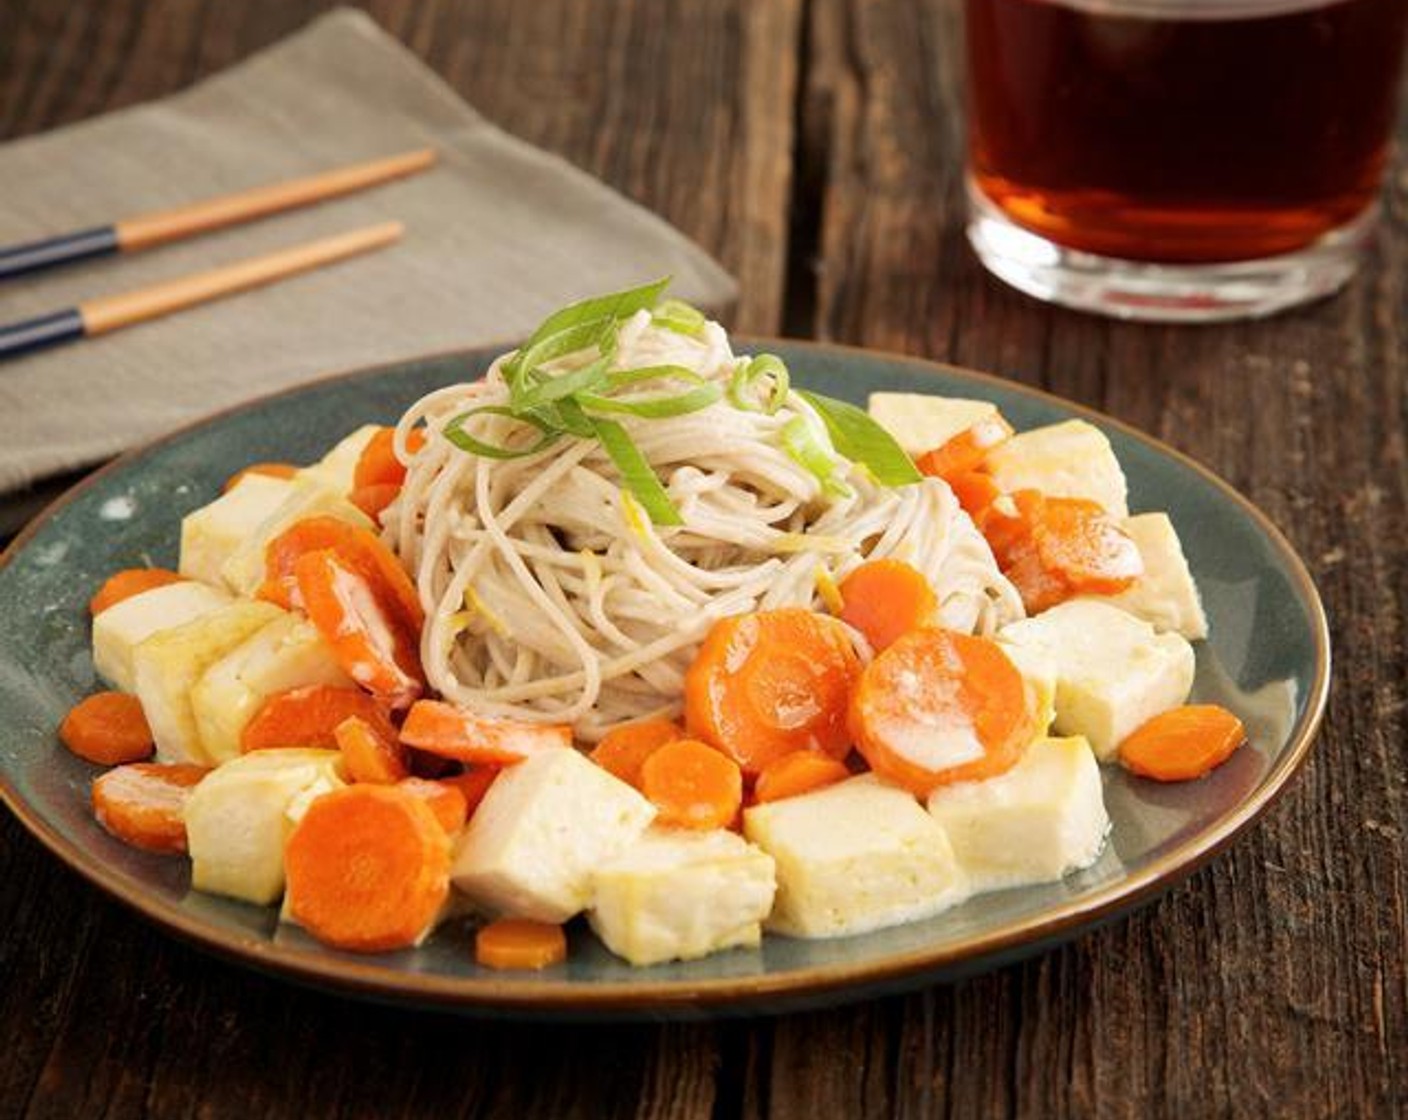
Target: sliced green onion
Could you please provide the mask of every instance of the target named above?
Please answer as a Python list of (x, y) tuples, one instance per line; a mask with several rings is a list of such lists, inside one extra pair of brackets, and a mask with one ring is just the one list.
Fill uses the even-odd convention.
[(578, 369), (558, 375), (545, 377), (523, 391), (514, 408), (521, 410), (532, 409), (544, 403), (557, 401), (583, 391), (592, 389), (605, 382), (609, 371), (610, 357), (602, 357)]
[(851, 404), (807, 391), (799, 391), (799, 395), (815, 409), (825, 423), (833, 445), (840, 455), (867, 468), (879, 483), (890, 487), (919, 482), (923, 477), (910, 458), (887, 431), (864, 411)]
[(550, 405), (553, 426), (578, 438), (589, 439), (594, 438), (596, 434), (591, 421), (572, 396)]
[(837, 462), (819, 440), (808, 419), (803, 416), (797, 416), (785, 423), (779, 434), (783, 448), (792, 459), (818, 479), (824, 492), (836, 497), (851, 497), (855, 491), (843, 480), (837, 477)]
[[(508, 407), (485, 405), (461, 414), (447, 422), (442, 431), (446, 439), (461, 450), (488, 458), (507, 460), (531, 456), (549, 447), (561, 437), (562, 432), (551, 426), (539, 417), (530, 413), (517, 413)], [(474, 416), (485, 414), (504, 416), (536, 429), (540, 434), (540, 438), (528, 447), (514, 448), (485, 443), (463, 430), (463, 424)]]
[(624, 428), (615, 420), (593, 417), (591, 421), (597, 437), (620, 474), (625, 487), (644, 509), (652, 522), (657, 525), (683, 525), (683, 520), (655, 472)]
[(664, 301), (654, 310), (651, 321), (653, 325), (665, 328), (680, 334), (696, 338), (702, 335), (707, 320), (703, 313), (685, 302), (675, 299), (669, 299)]
[[(790, 390), (790, 380), (786, 364), (773, 354), (761, 354), (736, 368), (728, 387), (728, 399), (737, 408), (748, 411), (761, 411), (769, 415), (775, 414), (785, 402)], [(770, 378), (772, 384), (767, 396), (759, 403), (755, 388), (764, 378)]]
[(658, 419), (685, 415), (708, 407), (722, 398), (722, 390), (718, 385), (705, 383), (679, 395), (624, 399), (583, 392), (576, 394), (575, 401), (591, 413), (616, 413), (651, 419)]

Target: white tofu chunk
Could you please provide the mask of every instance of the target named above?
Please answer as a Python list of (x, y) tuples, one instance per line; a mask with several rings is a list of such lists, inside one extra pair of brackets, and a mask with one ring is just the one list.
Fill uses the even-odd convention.
[(297, 521), (320, 515), (331, 516), (363, 528), (374, 529), (372, 521), (346, 498), (323, 485), (312, 482), (300, 482), (293, 485), (285, 499), (265, 517), (229, 556), (221, 567), (221, 578), (235, 593), (251, 597), (263, 582), (266, 574), (265, 553), (268, 544)]
[(1089, 499), (1099, 503), (1112, 515), (1121, 518), (1128, 516), (1126, 479), (1106, 434), (1084, 420), (1071, 420), (1019, 433), (987, 454), (986, 467), (1001, 490), (1008, 493), (1023, 489), (1035, 489), (1051, 496)]
[(1192, 576), (1177, 533), (1167, 513), (1157, 512), (1129, 517), (1122, 526), (1138, 547), (1144, 566), (1143, 575), (1126, 591), (1102, 599), (1150, 623), (1159, 631), (1173, 631), (1192, 641), (1207, 638), (1207, 622), (1198, 590)]
[(285, 613), (270, 622), (207, 668), (191, 689), (191, 703), (203, 750), (216, 765), (241, 754), (240, 740), (245, 727), (269, 697), (294, 689), (318, 685), (353, 687), (353, 683), (334, 658), (332, 651), (313, 625), (300, 615)]
[(1044, 737), (1050, 729), (1055, 716), (1057, 685), (1056, 667), (1054, 661), (1042, 650), (1034, 647), (1003, 644), (1002, 649), (1022, 676), (1027, 687), (1028, 707), (1035, 714), (1033, 734), (1035, 739)]
[(190, 578), (217, 585), (222, 583), (221, 569), (226, 561), (258, 527), (296, 489), (290, 480), (249, 474), (227, 493), (214, 501), (186, 515), (182, 520), (179, 571)]
[(968, 885), (943, 830), (908, 792), (870, 775), (858, 776), (816, 792), (751, 807), (744, 814), (745, 835), (776, 861), (777, 897), (766, 928), (801, 938), (827, 938), (861, 933), (935, 915), (968, 897)]
[(1113, 759), (1120, 741), (1151, 717), (1185, 702), (1194, 677), (1194, 653), (1187, 640), (1175, 633), (1158, 634), (1151, 625), (1107, 603), (1081, 598), (1054, 607), (1037, 616), (1000, 629), (997, 640), (1010, 650), (1021, 649), (1043, 655), (1054, 664), (1057, 679), (1055, 731), (1061, 735), (1085, 735), (1101, 762)]
[(278, 607), (264, 602), (234, 601), (177, 627), (159, 631), (141, 642), (132, 653), (135, 690), (155, 738), (157, 761), (208, 764), (212, 761), (204, 751), (191, 700), (191, 690), (207, 668), (283, 613)]
[(926, 394), (880, 392), (869, 395), (868, 413), (889, 432), (905, 452), (913, 457), (943, 445), (955, 436), (981, 422), (997, 416), (998, 408), (993, 402), (961, 398), (938, 397)]
[(219, 766), (198, 784), (184, 808), (188, 847), (192, 863), (192, 886), (197, 889), (261, 904), (272, 903), (284, 891), (284, 845), (297, 819), (314, 797), (345, 785), (338, 751), (290, 749), (253, 752)]
[(638, 967), (673, 960), (692, 960), (732, 947), (756, 947), (761, 942), (761, 924), (771, 911), (775, 890), (775, 866), (772, 858), (734, 833), (723, 830), (701, 832), (653, 827), (595, 873), (589, 922), (609, 950)]
[(505, 769), (495, 780), (461, 838), (452, 867), (452, 883), (479, 905), (506, 915), (556, 923), (566, 921), (589, 905), (592, 874), (636, 841), (655, 816), (655, 807), (635, 790), (570, 747), (543, 752)]
[(119, 691), (134, 692), (133, 653), (139, 644), (157, 632), (180, 626), (230, 603), (232, 597), (222, 590), (192, 581), (183, 581), (158, 587), (130, 597), (100, 612), (93, 620), (93, 661), (97, 673)]
[(1079, 736), (1067, 738), (1046, 738), (1035, 742), (1013, 768), (994, 778), (941, 786), (929, 796), (928, 809), (945, 830), (956, 856), (975, 892), (1056, 881), (1070, 872), (1090, 866), (1100, 855), (1110, 824), (1104, 804), (1099, 768), (1087, 740)]
[(361, 455), (370, 441), (379, 429), (379, 425), (369, 424), (357, 429), (342, 439), (329, 450), (322, 459), (299, 472), (299, 478), (315, 482), (341, 496), (347, 496), (354, 488), (356, 466)]

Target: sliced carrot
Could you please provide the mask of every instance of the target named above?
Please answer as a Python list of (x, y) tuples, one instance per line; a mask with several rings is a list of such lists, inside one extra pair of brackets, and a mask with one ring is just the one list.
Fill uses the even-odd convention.
[(662, 718), (652, 718), (619, 725), (607, 732), (590, 755), (592, 761), (637, 789), (641, 789), (641, 768), (647, 758), (657, 749), (667, 743), (684, 737), (684, 731), (672, 721)]
[(378, 519), (383, 510), (393, 502), (401, 491), (401, 485), (386, 483), (378, 483), (355, 488), (349, 495), (349, 500), (371, 518)]
[(434, 920), (449, 891), (450, 838), (424, 799), (398, 786), (350, 785), (315, 798), (290, 835), (284, 851), (289, 902), (294, 918), (319, 940), (331, 946), (354, 951), (375, 952), (414, 945)]
[(1047, 496), (1033, 490), (1022, 490), (1010, 495), (1015, 514), (990, 509), (981, 526), (1000, 568), (1021, 594), (1027, 610), (1034, 614), (1080, 594), (1113, 595), (1129, 587), (1144, 569), (1137, 546), (1102, 506), (1090, 500)]
[(568, 748), (572, 745), (571, 728), (565, 725), (542, 724), (508, 718), (484, 716), (443, 701), (422, 700), (411, 706), (400, 732), (401, 743), (439, 756), (468, 762), (508, 765), (545, 750)]
[(280, 462), (259, 462), (247, 466), (230, 477), (222, 486), (222, 493), (228, 493), (247, 477), (255, 475), (280, 479), (289, 479), (295, 476), (300, 468), (292, 464)]
[(270, 696), (244, 728), (241, 738), (241, 752), (269, 749), (298, 748), (339, 749), (335, 732), (339, 725), (355, 716), (372, 725), (393, 742), (395, 737), (384, 708), (371, 696), (357, 688), (316, 685), (296, 689)]
[(296, 566), (299, 559), (308, 552), (331, 549), (343, 564), (361, 574), (405, 627), (418, 635), (424, 623), (424, 613), (415, 584), (390, 548), (372, 532), (328, 515), (319, 515), (298, 521), (269, 543), (265, 553), (266, 579), (256, 596), (288, 609), (303, 606), (297, 585)]
[(352, 781), (387, 785), (399, 782), (410, 774), (395, 730), (386, 719), (378, 713), (378, 718), (371, 720), (355, 715), (346, 718), (334, 727), (334, 738), (345, 768)]
[(425, 679), (419, 662), (418, 637), (395, 613), (394, 606), (365, 575), (330, 550), (315, 550), (299, 557), (294, 568), (303, 607), (343, 669), (356, 682), (395, 709), (407, 707), (424, 691)]
[(500, 772), (500, 768), (493, 766), (478, 766), (467, 769), (462, 773), (436, 779), (441, 783), (458, 789), (465, 798), (467, 819), (472, 817)]
[(920, 455), (915, 461), (918, 468), (924, 474), (948, 480), (957, 475), (976, 469), (982, 462), (989, 451), (1003, 443), (1013, 435), (1013, 429), (1000, 414), (995, 414), (980, 421), (949, 439), (943, 444)]
[(498, 970), (538, 970), (563, 961), (566, 957), (566, 937), (562, 926), (521, 919), (503, 918), (482, 927), (476, 932), (475, 951), (476, 961), (482, 966)]
[(851, 749), (845, 714), (850, 692), (861, 668), (845, 626), (835, 619), (796, 607), (728, 617), (713, 625), (685, 676), (685, 720), (688, 732), (727, 753), (750, 775), (777, 756), (799, 749), (814, 749), (843, 758)]
[(410, 776), (397, 783), (398, 787), (424, 800), (448, 835), (455, 836), (465, 827), (469, 814), (466, 796), (455, 784)]
[[(378, 430), (368, 442), (360, 455), (354, 471), (353, 490), (380, 484), (390, 484), (399, 488), (404, 481), (408, 469), (395, 454), (395, 428), (383, 427)], [(424, 428), (417, 428), (410, 432), (407, 441), (408, 449), (412, 455), (419, 451), (426, 441)]]
[(1185, 705), (1161, 713), (1142, 725), (1119, 744), (1119, 757), (1125, 767), (1138, 775), (1166, 782), (1191, 780), (1201, 777), (1226, 761), (1246, 740), (1245, 729), (1240, 719), (1225, 708), (1215, 705)]
[(1001, 493), (996, 483), (990, 475), (977, 471), (971, 471), (955, 475), (947, 480), (961, 506), (980, 527), (983, 519)]
[(94, 616), (122, 601), (158, 587), (183, 581), (184, 577), (175, 572), (159, 568), (135, 568), (120, 571), (109, 577), (90, 601), (90, 611)]
[(1031, 737), (1032, 725), (1023, 678), (996, 642), (947, 630), (930, 628), (911, 631), (874, 659), (862, 674), (850, 706), (850, 724), (858, 748), (873, 770), (923, 796), (941, 784), (992, 777), (1014, 766)]
[(862, 563), (845, 577), (839, 586), (844, 605), (840, 618), (861, 632), (876, 652), (883, 650), (904, 633), (914, 628), (932, 624), (938, 609), (937, 597), (927, 579), (913, 566), (897, 559), (881, 559)]
[(114, 836), (135, 847), (162, 853), (185, 852), (187, 843), (183, 810), (192, 788), (209, 772), (207, 768), (188, 764), (134, 763), (117, 767), (96, 778), (91, 793), (96, 819)]
[(703, 830), (727, 827), (737, 815), (742, 802), (742, 773), (737, 763), (718, 749), (698, 740), (680, 739), (660, 747), (646, 759), (641, 769), (642, 791), (658, 810), (657, 824)]
[(139, 700), (133, 695), (108, 691), (89, 696), (74, 707), (59, 726), (59, 737), (73, 754), (102, 766), (137, 762), (150, 756), (154, 749), (153, 735)]
[(754, 800), (763, 803), (798, 796), (833, 784), (851, 777), (849, 769), (842, 761), (814, 751), (795, 751), (774, 759), (760, 771), (754, 786)]

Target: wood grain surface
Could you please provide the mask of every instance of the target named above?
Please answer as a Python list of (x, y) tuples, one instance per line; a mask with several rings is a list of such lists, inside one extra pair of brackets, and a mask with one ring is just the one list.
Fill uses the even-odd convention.
[[(770, 1020), (590, 1028), (468, 1021), (373, 1007), (271, 981), (173, 942), (77, 880), (4, 816), (0, 823), (0, 1117), (632, 1117), (655, 1118), (1397, 1116), (1408, 1110), (1408, 845), (1405, 636), (1408, 518), (1404, 391), (1408, 370), (1408, 171), (1392, 173), (1384, 232), (1364, 274), (1343, 296), (1266, 322), (1197, 329), (1123, 325), (1043, 307), (986, 278), (962, 241), (960, 29), (952, 0), (478, 0), (387, 0), (369, 9), (493, 120), (593, 172), (694, 236), (742, 279), (736, 327), (830, 338), (987, 368), (1107, 410), (1171, 442), (1219, 471), (1276, 519), (1309, 563), (1331, 613), (1337, 661), (1329, 715), (1307, 772), (1264, 822), (1204, 870), (1137, 915), (1033, 960), (956, 985), (839, 1009)], [(0, 137), (17, 136), (171, 91), (288, 33), (325, 5), (274, 0), (0, 0)]]

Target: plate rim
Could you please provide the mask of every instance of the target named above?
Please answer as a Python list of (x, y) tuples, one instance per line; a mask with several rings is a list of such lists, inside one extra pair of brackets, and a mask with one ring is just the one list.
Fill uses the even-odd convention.
[[(410, 1001), (449, 1010), (535, 1014), (653, 1014), (663, 1017), (690, 1012), (764, 1012), (768, 1001), (820, 1002), (840, 992), (860, 998), (872, 990), (922, 984), (924, 977), (999, 954), (1047, 945), (1073, 927), (1110, 920), (1152, 900), (1206, 864), (1271, 808), (1302, 768), (1325, 715), (1331, 677), (1332, 654), (1327, 613), (1305, 563), (1272, 519), (1236, 488), (1189, 455), (1126, 422), (1091, 407), (999, 375), (916, 356), (832, 342), (739, 333), (734, 340), (743, 349), (779, 346), (889, 362), (920, 379), (936, 372), (1022, 396), (1117, 431), (1192, 471), (1236, 506), (1270, 541), (1310, 615), (1316, 667), (1304, 711), (1287, 735), (1287, 747), (1245, 801), (1140, 872), (992, 932), (975, 934), (943, 945), (890, 953), (871, 961), (812, 966), (779, 973), (696, 980), (629, 980), (587, 984), (571, 980), (466, 979), (397, 969), (377, 961), (276, 944), (272, 939), (222, 929), (205, 919), (173, 907), (109, 870), (86, 850), (53, 827), (19, 795), (6, 772), (0, 770), (0, 800), (30, 834), (77, 875), (165, 931), (229, 960), (299, 982), (396, 1002)], [(504, 352), (515, 342), (443, 349), (333, 372), (207, 414), (115, 457), (58, 496), (25, 525), (0, 555), (2, 572), (58, 513), (100, 482), (197, 431), (278, 400), (342, 382), (370, 379), (413, 365), (465, 355)]]

